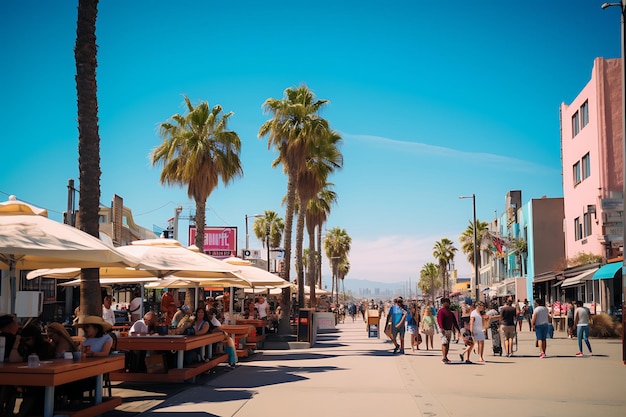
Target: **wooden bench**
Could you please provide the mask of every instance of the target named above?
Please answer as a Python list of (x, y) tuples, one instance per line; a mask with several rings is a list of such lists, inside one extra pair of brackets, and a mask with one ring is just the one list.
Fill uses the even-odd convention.
[(95, 404), (87, 405), (83, 408), (76, 410), (55, 410), (55, 415), (66, 415), (69, 417), (93, 417), (98, 416), (105, 413), (113, 410), (117, 407), (122, 404), (122, 397), (107, 397), (103, 398), (101, 404)]
[[(118, 347), (127, 351), (176, 351), (176, 367), (168, 369), (167, 372), (113, 372), (109, 375), (111, 380), (130, 382), (184, 382), (189, 380), (194, 381), (197, 376), (207, 372), (219, 364), (228, 361), (228, 357), (226, 353), (213, 354), (211, 345), (226, 341), (223, 333), (217, 332), (198, 336), (132, 336), (118, 339)], [(196, 363), (184, 364), (184, 352), (192, 350), (201, 347), (204, 351), (209, 350), (210, 359)]]
[(187, 381), (195, 382), (196, 377), (211, 370), (219, 364), (228, 362), (228, 354), (218, 354), (208, 361), (189, 364), (182, 368), (177, 368), (169, 369), (167, 373), (124, 372), (114, 372), (110, 374), (111, 380), (130, 382), (162, 382), (181, 383)]
[(265, 340), (266, 338), (266, 334), (256, 334), (254, 335), (248, 336), (246, 339), (247, 345), (253, 345), (255, 350), (257, 348), (262, 348)]

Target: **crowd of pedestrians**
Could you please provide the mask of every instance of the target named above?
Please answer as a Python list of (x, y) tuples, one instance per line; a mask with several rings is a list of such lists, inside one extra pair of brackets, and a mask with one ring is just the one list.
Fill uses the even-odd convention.
[[(552, 337), (553, 330), (551, 312), (543, 299), (536, 299), (532, 307), (527, 300), (521, 301), (508, 297), (502, 307), (495, 299), (490, 305), (489, 310), (485, 302), (466, 299), (456, 311), (451, 310), (451, 301), (448, 297), (441, 298), (439, 310), (426, 301), (422, 306), (413, 300), (406, 305), (403, 297), (397, 297), (388, 308), (384, 331), (393, 344), (393, 354), (405, 354), (405, 335), (408, 334), (412, 351), (419, 351), (424, 339), (426, 350), (434, 349), (433, 341), (436, 333), (440, 336), (442, 363), (449, 364), (452, 360), (448, 357), (451, 343), (463, 343), (463, 349), (458, 353), (461, 363), (472, 363), (472, 352), (476, 355), (476, 362), (484, 363), (485, 343), (491, 333), (493, 353), (512, 357), (517, 349), (517, 333), (522, 331), (524, 322), (528, 321), (528, 330), (534, 332), (539, 358), (545, 358), (547, 354), (547, 340)], [(568, 334), (571, 338), (576, 337), (578, 342), (578, 357), (584, 356), (583, 350), (584, 345), (592, 355), (592, 349), (589, 339), (590, 312), (581, 301), (575, 301), (568, 310)]]

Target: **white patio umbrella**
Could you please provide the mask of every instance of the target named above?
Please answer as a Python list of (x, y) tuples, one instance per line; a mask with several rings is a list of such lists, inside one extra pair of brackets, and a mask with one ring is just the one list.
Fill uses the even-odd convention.
[[(245, 281), (245, 279), (237, 274), (239, 268), (232, 265), (228, 265), (212, 257), (195, 253), (182, 246), (178, 241), (171, 239), (149, 239), (131, 242), (130, 245), (118, 247), (117, 251), (139, 261), (135, 268), (107, 267), (100, 268), (100, 276), (106, 278), (135, 278), (150, 277), (163, 278), (174, 275), (183, 278), (214, 278), (229, 279), (235, 282)], [(40, 276), (58, 278), (79, 278), (80, 270), (69, 268), (62, 269), (44, 269), (33, 271), (26, 276), (30, 279)]]
[[(248, 261), (243, 260), (239, 258), (232, 257), (224, 260), (224, 263), (237, 267), (239, 275), (246, 279), (254, 287), (262, 286), (265, 287), (281, 287), (289, 284), (289, 282), (280, 277), (265, 270), (251, 265)], [(246, 266), (245, 261), (250, 264)]]
[(11, 311), (15, 312), (16, 276), (16, 270), (28, 270), (46, 267), (59, 267), (94, 268), (113, 265), (123, 267), (136, 265), (134, 258), (125, 256), (96, 238), (76, 228), (51, 220), (47, 218), (47, 211), (17, 200), (14, 196), (10, 196), (8, 201), (0, 203), (0, 269), (8, 270), (11, 290)]

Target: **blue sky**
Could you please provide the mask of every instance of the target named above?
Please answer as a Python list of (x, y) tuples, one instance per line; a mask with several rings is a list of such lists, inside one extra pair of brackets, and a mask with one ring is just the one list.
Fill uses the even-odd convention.
[[(184, 112), (183, 93), (196, 104), (202, 100), (234, 112), (229, 125), (241, 137), (244, 177), (229, 186), (216, 189), (208, 199), (207, 225), (237, 226), (240, 230), (239, 247), (245, 247), (245, 216), (273, 209), (284, 217), (281, 201), (287, 185), (281, 169), (270, 168), (275, 155), (257, 135), (260, 125), (270, 117), (262, 112), (262, 104), (268, 97), (281, 98), (285, 88), (306, 83), (318, 98), (331, 100), (322, 114), (343, 137), (344, 168), (331, 178), (339, 198), (326, 227), (344, 227), (353, 240), (348, 278), (390, 282), (416, 281), (422, 266), (432, 260), (432, 245), (445, 236), (456, 242), (471, 220), (472, 203), (457, 196), (476, 194), (477, 218), (488, 222), (503, 211), (506, 192), (521, 189), (524, 203), (533, 198), (562, 196), (560, 156), (559, 103), (570, 103), (589, 80), (594, 57), (620, 57), (620, 9), (601, 10), (602, 1), (586, 0), (440, 2), (436, 1), (332, 1), (300, 2), (112, 0), (100, 2), (97, 25), (99, 122), (101, 142), (101, 203), (109, 206), (114, 193), (123, 197), (139, 225), (164, 227), (178, 205), (183, 205), (183, 218), (196, 208), (183, 189), (159, 185), (160, 168), (149, 165), (148, 154), (161, 143), (156, 126), (174, 114)], [(0, 199), (13, 195), (49, 210), (50, 217), (60, 221), (67, 204), (67, 180), (73, 177), (78, 184), (78, 162), (74, 48), (76, 27), (77, 1), (0, 1), (0, 112), (3, 164), (0, 173)], [(456, 265), (460, 276), (470, 276), (472, 268), (459, 249)], [(260, 242), (251, 236), (250, 248), (260, 248)], [(189, 221), (182, 220), (179, 227), (186, 230)]]

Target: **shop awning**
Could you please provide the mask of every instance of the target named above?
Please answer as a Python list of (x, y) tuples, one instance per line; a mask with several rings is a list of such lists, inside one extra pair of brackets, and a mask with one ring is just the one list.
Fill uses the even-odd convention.
[(600, 269), (598, 268), (594, 268), (583, 272), (573, 277), (568, 278), (562, 281), (561, 287), (569, 287), (581, 284), (585, 281), (591, 279), (594, 273)]
[(622, 268), (623, 262), (613, 262), (615, 263), (610, 263), (603, 266), (593, 275), (593, 280), (610, 279), (614, 278), (618, 272)]
[(557, 279), (557, 276), (563, 273), (550, 273), (546, 274), (542, 274), (538, 275), (533, 278), (533, 283), (536, 283), (545, 282)]

